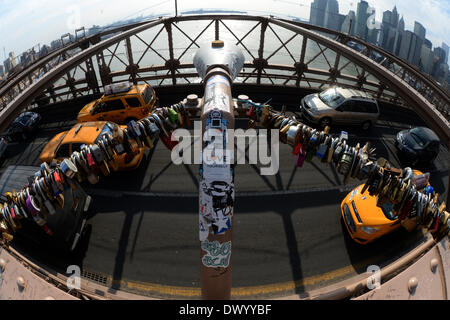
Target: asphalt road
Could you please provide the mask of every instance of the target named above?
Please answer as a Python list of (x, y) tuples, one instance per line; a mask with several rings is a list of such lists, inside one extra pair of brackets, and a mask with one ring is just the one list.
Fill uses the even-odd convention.
[[(363, 247), (352, 242), (340, 220), (339, 204), (348, 192), (362, 182), (353, 179), (345, 186), (333, 166), (321, 163), (316, 160), (300, 169), (295, 167), (295, 159), (289, 146), (280, 144), (280, 171), (275, 176), (261, 176), (257, 165), (237, 165), (235, 172), (236, 198), (233, 234), (233, 298), (275, 297), (293, 293), (300, 293), (339, 281), (364, 272), (370, 264), (384, 266), (426, 239), (420, 231), (409, 233), (402, 229)], [(78, 250), (72, 255), (68, 256), (43, 245), (32, 244), (19, 238), (14, 245), (32, 258), (63, 272), (71, 264), (81, 265), (85, 276), (114, 288), (156, 297), (183, 298), (200, 298), (200, 246), (198, 238), (198, 165), (172, 165), (169, 151), (158, 142), (155, 148), (147, 152), (144, 161), (136, 171), (118, 173), (104, 179), (96, 186), (86, 185), (86, 191), (94, 197), (86, 233)], [(354, 128), (345, 128), (350, 133), (350, 143), (371, 141), (378, 156), (382, 156), (401, 168), (393, 143), (396, 132), (412, 125), (422, 124), (419, 118), (390, 114), (382, 118), (369, 134)], [(73, 120), (54, 123), (49, 120), (42, 125), (35, 138), (28, 142), (11, 144), (8, 149), (9, 158), (4, 161), (1, 171), (9, 165), (39, 165), (39, 153), (53, 135), (72, 126)], [(448, 187), (449, 152), (442, 144), (440, 153), (433, 165), (422, 170), (431, 172), (431, 182), (444, 201)], [(244, 127), (247, 121), (239, 120), (236, 125)], [(342, 128), (333, 128), (333, 133), (339, 133)], [(266, 291), (259, 286), (268, 286)]]

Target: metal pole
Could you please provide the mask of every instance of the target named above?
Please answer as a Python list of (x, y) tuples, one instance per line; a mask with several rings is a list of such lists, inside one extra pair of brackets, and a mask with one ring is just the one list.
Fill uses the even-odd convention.
[(241, 51), (235, 46), (226, 46), (221, 40), (214, 40), (210, 48), (201, 48), (194, 58), (194, 63), (205, 84), (204, 100), (201, 119), (202, 127), (202, 160), (199, 183), (199, 233), (201, 245), (201, 280), (202, 298), (206, 300), (231, 300), (232, 266), (232, 231), (234, 204), (234, 172), (232, 163), (234, 147), (234, 139), (230, 139), (229, 130), (234, 129), (234, 108), (231, 91), (231, 83), (243, 67), (244, 57)]
[(175, 17), (177, 17), (178, 13), (177, 4), (177, 0), (175, 0)]

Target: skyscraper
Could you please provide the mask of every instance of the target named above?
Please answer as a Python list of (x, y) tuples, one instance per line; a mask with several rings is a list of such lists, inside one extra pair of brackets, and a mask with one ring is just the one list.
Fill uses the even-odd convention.
[(4, 61), (5, 73), (7, 73), (11, 71), (17, 64), (16, 57), (14, 52), (10, 52), (9, 55), (8, 59), (7, 59)]
[(432, 48), (432, 44), (431, 41), (425, 38), (424, 43), (424, 45), (428, 47), (431, 51)]
[(387, 10), (383, 12), (383, 16), (382, 21), (383, 26), (387, 27), (391, 27), (392, 25), (392, 12), (388, 10)]
[(311, 24), (323, 27), (324, 25), (324, 21), (327, 4), (327, 0), (313, 0), (315, 1), (311, 3), (310, 14), (310, 19), (309, 21)]
[(403, 16), (402, 16), (398, 23), (397, 28), (400, 31), (404, 31), (405, 29), (405, 25), (404, 21)]
[(432, 54), (431, 48), (429, 47), (425, 44), (423, 44), (421, 50), (419, 65), (420, 70), (428, 74), (432, 73), (431, 72), (432, 62), (433, 55)]
[(351, 36), (355, 35), (355, 26), (356, 16), (354, 11), (352, 10), (351, 9), (347, 15), (346, 15), (341, 27), (341, 32), (344, 33), (349, 33)]
[(325, 11), (324, 22), (324, 27), (337, 31), (340, 30), (341, 26), (343, 22), (343, 18), (341, 18), (345, 16), (339, 14), (339, 8), (338, 1), (336, 0), (328, 0), (327, 3)]
[(368, 10), (369, 6), (367, 2), (363, 0), (361, 0), (357, 5), (356, 20), (355, 31), (355, 35), (360, 38), (364, 40), (366, 39), (367, 35), (368, 28), (367, 27), (367, 22), (369, 17)]
[(389, 27), (385, 33), (383, 33), (383, 38), (382, 47), (386, 50), (392, 53), (394, 53), (394, 52), (396, 45), (396, 40), (400, 38), (401, 39), (400, 35), (399, 37), (400, 32), (395, 28)]
[(399, 20), (399, 14), (398, 14), (396, 6), (394, 6), (391, 17), (391, 26), (395, 28), (398, 26)]
[(403, 31), (400, 48), (398, 55), (401, 58), (406, 60), (415, 65), (419, 65), (421, 50), (423, 41), (414, 33), (408, 30), (407, 31)]
[(377, 45), (378, 43), (378, 39), (380, 31), (380, 29), (372, 28), (370, 29), (368, 29), (367, 38), (367, 42)]
[(414, 29), (414, 33), (420, 37), (420, 38), (424, 40), (425, 38), (426, 33), (426, 29), (423, 26), (423, 25), (416, 21), (415, 20)]
[(445, 61), (444, 59), (445, 63), (449, 64), (448, 63), (449, 53), (449, 46), (445, 43), (443, 41), (442, 46), (442, 47), (446, 54)]

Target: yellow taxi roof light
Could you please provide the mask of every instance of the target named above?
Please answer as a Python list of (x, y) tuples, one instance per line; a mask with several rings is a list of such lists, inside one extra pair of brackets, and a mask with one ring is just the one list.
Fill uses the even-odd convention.
[(130, 91), (133, 85), (132, 83), (127, 81), (128, 82), (124, 82), (107, 85), (104, 88), (104, 92), (105, 96), (111, 95), (113, 94), (122, 93)]

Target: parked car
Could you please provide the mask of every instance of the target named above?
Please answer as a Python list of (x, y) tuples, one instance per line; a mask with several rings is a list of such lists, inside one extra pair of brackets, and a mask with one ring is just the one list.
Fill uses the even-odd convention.
[(11, 124), (5, 132), (5, 136), (7, 136), (9, 141), (16, 141), (25, 140), (31, 137), (33, 133), (35, 133), (38, 127), (41, 120), (41, 116), (37, 113), (33, 112), (24, 112), (18, 116)]
[(333, 124), (350, 125), (360, 125), (364, 130), (368, 130), (377, 120), (379, 116), (379, 109), (377, 101), (369, 94), (363, 91), (338, 87), (332, 87), (320, 93), (311, 94), (304, 97), (301, 101), (301, 106), (300, 106), (302, 117), (306, 120), (313, 123), (318, 124), (323, 127)]
[[(118, 129), (118, 125), (112, 122), (100, 121), (95, 122), (88, 122), (77, 124), (70, 130), (58, 134), (46, 145), (41, 153), (40, 158), (41, 163), (45, 162), (50, 163), (54, 159), (61, 161), (65, 158), (69, 157), (74, 151), (80, 151), (81, 146), (85, 144), (88, 145), (96, 143), (105, 133), (109, 133), (114, 137)], [(112, 171), (120, 171), (137, 169), (141, 162), (146, 148), (139, 148), (139, 152), (133, 157), (131, 157), (126, 154), (116, 155), (117, 158), (115, 162), (111, 164)], [(120, 127), (124, 128), (127, 126), (122, 126)]]
[(78, 122), (105, 121), (111, 121), (120, 124), (126, 124), (132, 120), (138, 120), (148, 116), (158, 102), (155, 92), (151, 86), (147, 84), (139, 85), (133, 85), (130, 83), (121, 83), (111, 85), (105, 87), (105, 94), (100, 98), (86, 105), (78, 114)]
[(438, 137), (431, 129), (424, 127), (416, 127), (411, 129), (398, 132), (395, 141), (395, 145), (402, 160), (414, 166), (420, 163), (427, 164), (431, 163), (437, 156), (439, 152), (439, 146), (440, 142)]
[[(377, 196), (371, 196), (367, 189), (362, 195), (361, 190), (364, 185), (362, 184), (350, 192), (343, 200), (341, 204), (341, 216), (348, 232), (351, 238), (356, 242), (360, 244), (366, 244), (375, 240), (400, 228), (402, 224), (398, 218), (393, 212), (393, 205), (390, 201), (386, 201), (381, 208), (377, 206)], [(420, 190), (429, 185), (429, 173), (424, 174), (417, 170), (412, 170), (414, 176), (417, 180), (417, 188)]]

